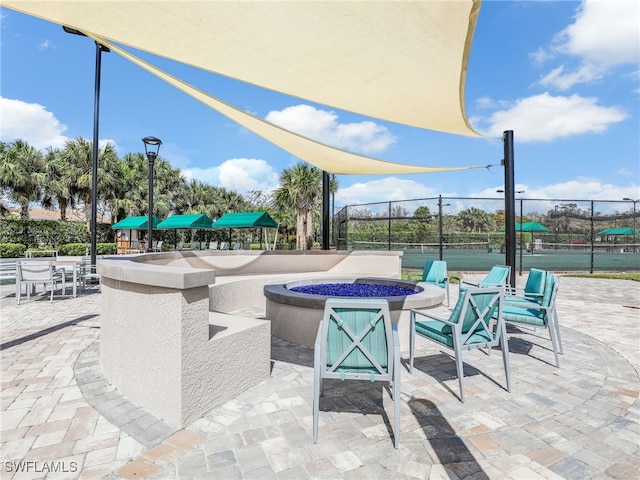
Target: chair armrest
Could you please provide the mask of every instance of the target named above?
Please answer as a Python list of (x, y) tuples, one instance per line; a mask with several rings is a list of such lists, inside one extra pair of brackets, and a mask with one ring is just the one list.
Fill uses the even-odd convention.
[(320, 347), (321, 339), (321, 333), (323, 324), (322, 320), (319, 325), (316, 337), (314, 344), (314, 347), (315, 351), (319, 351)]
[(435, 320), (448, 325), (453, 326), (457, 324), (455, 322), (451, 322), (450, 320), (439, 317), (424, 311), (412, 309), (410, 313), (420, 315), (430, 319)]

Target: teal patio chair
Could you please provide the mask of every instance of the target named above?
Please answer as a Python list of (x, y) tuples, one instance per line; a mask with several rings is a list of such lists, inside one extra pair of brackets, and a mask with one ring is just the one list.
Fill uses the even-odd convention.
[(509, 281), (510, 267), (505, 265), (497, 265), (492, 267), (484, 279), (477, 283), (468, 282), (461, 279), (459, 283), (459, 289), (460, 295), (467, 288), (471, 287), (480, 288), (507, 286)]
[(314, 359), (313, 439), (313, 443), (317, 443), (320, 399), (323, 379), (358, 380), (387, 382), (391, 384), (394, 407), (394, 445), (397, 449), (399, 445), (400, 397), (400, 350), (397, 323), (392, 323), (387, 301), (383, 299), (341, 299), (331, 298), (326, 300), (323, 318), (320, 324), (315, 342)]
[[(443, 319), (421, 310), (411, 310), (410, 319), (410, 351), (409, 372), (413, 373), (416, 334), (454, 351), (460, 390), (460, 401), (465, 402), (463, 381), (464, 377), (463, 360), (462, 356), (464, 351), (480, 348), (490, 349), (496, 346), (500, 345), (502, 352), (507, 385), (506, 390), (510, 392), (510, 375), (509, 352), (503, 315), (504, 295), (504, 287), (488, 287), (486, 288), (469, 288), (465, 290), (458, 300), (448, 319)], [(424, 317), (428, 319), (420, 321), (418, 317)]]
[(532, 327), (541, 327), (548, 329), (551, 341), (555, 359), (556, 367), (559, 367), (559, 354), (563, 354), (557, 311), (555, 304), (558, 288), (558, 282), (553, 274), (547, 272), (542, 298), (540, 302), (521, 299), (514, 301), (507, 299), (503, 312), (503, 316), (507, 322), (511, 323), (528, 325)]
[(548, 273), (544, 270), (533, 268), (531, 268), (528, 275), (524, 289), (511, 288), (507, 290), (505, 298), (505, 303), (534, 302), (540, 305), (542, 303), (547, 275)]
[(449, 297), (449, 281), (446, 261), (434, 260), (428, 260), (425, 264), (422, 277), (422, 283), (432, 284), (446, 289), (447, 306), (450, 306)]

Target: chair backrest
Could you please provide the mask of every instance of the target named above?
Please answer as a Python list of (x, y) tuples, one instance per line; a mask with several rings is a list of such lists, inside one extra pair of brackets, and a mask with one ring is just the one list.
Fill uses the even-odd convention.
[(184, 241), (179, 241), (176, 248), (178, 249), (176, 250), (182, 250), (184, 247)]
[(446, 261), (434, 260), (428, 260), (425, 264), (423, 272), (422, 282), (434, 284), (439, 285), (444, 285), (448, 275), (447, 266)]
[(387, 301), (383, 299), (328, 299), (325, 304), (324, 314), (320, 332), (321, 364), (323, 368), (322, 376), (326, 378), (349, 378), (377, 380), (391, 380), (393, 361), (393, 337), (391, 319)]
[(547, 277), (547, 272), (541, 269), (531, 268), (524, 289), (524, 297), (541, 304), (542, 300), (542, 295), (544, 291)]
[(239, 250), (241, 246), (241, 243), (239, 242), (235, 242), (233, 246), (233, 250)]
[(226, 250), (230, 247), (229, 246), (228, 242), (224, 242), (223, 240), (220, 245), (220, 250)]
[(53, 280), (53, 270), (51, 261), (35, 260), (21, 260), (17, 262), (17, 273), (21, 281), (30, 282), (46, 281), (47, 282)]
[[(491, 346), (497, 345), (499, 340), (499, 333), (503, 323), (504, 287), (486, 287), (482, 288), (468, 288), (459, 298), (448, 320), (460, 325), (461, 343), (469, 348), (475, 344)], [(442, 333), (452, 333), (452, 327), (444, 326)]]
[(216, 241), (211, 241), (209, 244), (209, 249), (213, 249), (213, 250), (217, 249), (218, 245), (218, 242)]
[(555, 298), (557, 294), (558, 286), (558, 282), (553, 274), (549, 273), (546, 277), (543, 296), (542, 298), (541, 305), (544, 307), (552, 307), (555, 302)]
[(195, 241), (192, 241), (190, 245), (190, 249), (193, 250), (197, 250), (199, 245), (199, 242)]
[(161, 241), (158, 241), (156, 246), (155, 249), (157, 249), (159, 252), (162, 248), (163, 240), (159, 240)]
[(510, 267), (505, 265), (497, 265), (493, 266), (486, 276), (480, 283), (480, 287), (484, 288), (489, 287), (493, 287), (497, 286), (506, 285), (508, 281), (510, 272)]

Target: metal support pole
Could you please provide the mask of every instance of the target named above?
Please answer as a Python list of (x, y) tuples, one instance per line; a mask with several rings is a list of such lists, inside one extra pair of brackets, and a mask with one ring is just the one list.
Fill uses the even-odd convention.
[(503, 158), (505, 184), (505, 263), (511, 267), (509, 282), (511, 286), (515, 288), (516, 282), (515, 274), (516, 262), (516, 251), (515, 247), (516, 243), (515, 232), (515, 207), (514, 184), (514, 150), (513, 131), (509, 130), (503, 132), (504, 160)]
[(93, 147), (92, 160), (92, 191), (91, 216), (90, 263), (94, 270), (97, 260), (97, 212), (98, 190), (98, 163), (99, 121), (99, 106), (100, 90), (101, 68), (101, 58), (102, 46), (97, 42), (95, 42), (96, 51), (94, 101)]
[(330, 187), (329, 176), (328, 172), (324, 171), (322, 172), (323, 192), (323, 208), (322, 243), (322, 250), (329, 250), (330, 246), (330, 239), (329, 235), (330, 231), (330, 218), (329, 213)]
[(519, 276), (522, 276), (522, 272), (523, 252), (523, 200), (524, 199), (520, 198), (520, 245), (519, 272)]
[(391, 201), (389, 201), (388, 204), (388, 250), (391, 251), (391, 211), (392, 213)]
[(442, 261), (443, 259), (443, 221), (442, 217), (443, 213), (442, 207), (443, 209), (442, 197), (443, 196), (439, 195), (438, 203), (439, 215), (438, 214), (439, 221), (438, 225), (439, 239), (439, 260)]
[(148, 155), (149, 167), (149, 193), (148, 226), (147, 252), (153, 252), (153, 197), (154, 175), (154, 169), (155, 157), (151, 155)]
[(594, 266), (594, 252), (595, 248), (594, 243), (595, 236), (594, 221), (594, 202), (595, 201), (591, 200), (591, 216), (590, 214), (591, 239), (590, 266), (590, 274), (593, 274)]

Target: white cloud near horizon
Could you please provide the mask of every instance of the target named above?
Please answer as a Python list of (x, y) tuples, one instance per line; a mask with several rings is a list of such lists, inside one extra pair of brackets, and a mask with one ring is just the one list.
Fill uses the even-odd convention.
[(328, 145), (343, 149), (366, 154), (378, 153), (386, 150), (396, 141), (396, 137), (385, 127), (377, 124), (372, 121), (367, 121), (348, 123), (340, 123), (338, 115), (334, 112), (318, 109), (309, 105), (302, 104), (285, 108), (279, 111), (270, 111), (264, 119), (269, 122), (306, 137)]
[(546, 92), (541, 94), (519, 99), (504, 110), (495, 112), (482, 122), (489, 125), (485, 128), (481, 125), (475, 127), (490, 137), (501, 137), (503, 131), (508, 130), (518, 131), (518, 141), (525, 142), (549, 142), (559, 138), (592, 133), (604, 133), (610, 125), (620, 122), (628, 118), (628, 114), (619, 107), (606, 107), (597, 104), (597, 99), (592, 97), (583, 97), (577, 94), (569, 96), (553, 96)]
[(1, 140), (5, 142), (12, 142), (18, 139), (23, 140), (38, 150), (43, 150), (48, 147), (63, 148), (68, 138), (62, 134), (67, 130), (67, 126), (60, 122), (52, 112), (47, 111), (46, 107), (36, 103), (29, 103), (19, 100), (0, 97), (0, 130)]
[(202, 168), (196, 167), (183, 169), (182, 172), (187, 179), (196, 179), (211, 185), (244, 194), (253, 190), (257, 190), (270, 192), (278, 186), (279, 182), (279, 174), (265, 161), (261, 159), (236, 158), (227, 160), (219, 165), (208, 168)]
[(615, 67), (628, 64), (637, 69), (640, 57), (640, 43), (638, 37), (640, 25), (640, 2), (625, 0), (584, 0), (577, 10), (574, 22), (554, 36), (549, 52), (541, 48), (530, 56), (539, 64), (559, 54), (577, 58), (581, 63), (574, 71), (562, 66), (556, 67), (539, 81), (541, 85), (566, 90), (578, 84), (599, 81)]

